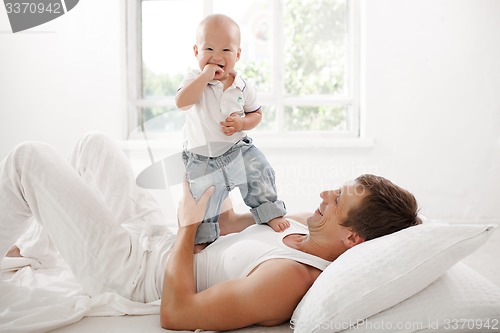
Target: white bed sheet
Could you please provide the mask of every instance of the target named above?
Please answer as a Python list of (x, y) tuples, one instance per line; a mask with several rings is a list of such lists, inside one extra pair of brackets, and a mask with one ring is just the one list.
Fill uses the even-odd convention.
[[(146, 315), (144, 316), (133, 316), (111, 317), (86, 317), (76, 324), (70, 325), (50, 332), (53, 333), (70, 333), (93, 332), (108, 332), (131, 333), (180, 333), (194, 333), (191, 331), (174, 331), (162, 329), (159, 324), (159, 315)], [(288, 323), (283, 325), (272, 327), (266, 327), (254, 326), (232, 331), (229, 331), (233, 333), (292, 333), (293, 331)], [(199, 331), (206, 333), (211, 333), (214, 331)]]
[[(52, 331), (58, 333), (85, 332), (119, 332), (123, 333), (142, 332), (169, 332), (161, 328), (159, 322), (159, 301), (147, 304), (133, 302), (113, 294), (104, 294), (91, 298), (84, 294), (82, 289), (76, 281), (68, 268), (60, 258), (55, 268), (43, 269), (36, 260), (24, 258), (6, 258), (2, 263), (2, 274), (0, 278), (0, 332), (45, 332)], [(485, 264), (472, 268), (489, 277), (498, 287), (500, 272), (500, 266), (497, 259), (500, 252), (500, 233), (488, 241), (489, 246), (482, 249), (464, 261), (470, 263)], [(233, 332), (248, 333), (266, 332), (273, 333), (288, 333), (293, 332), (288, 323), (280, 326), (270, 328), (260, 327), (251, 327)], [(394, 309), (381, 313), (379, 317), (385, 319)], [(16, 272), (12, 272), (16, 268), (21, 268)], [(485, 284), (479, 280), (478, 284)]]
[[(40, 268), (38, 261), (28, 258), (5, 258), (1, 263), (2, 273), (0, 280), (0, 332), (5, 333), (49, 332), (50, 331), (62, 333), (75, 332), (170, 332), (161, 328), (159, 321), (159, 310), (160, 300), (146, 304), (132, 301), (115, 294), (105, 293), (91, 298), (84, 293), (82, 288), (72, 274), (68, 266), (61, 259), (54, 268)], [(293, 332), (289, 325), (285, 325), (269, 328), (255, 326), (234, 332), (269, 332), (276, 333)]]
[(159, 313), (159, 301), (146, 304), (131, 301), (113, 293), (105, 293), (91, 298), (84, 293), (82, 288), (72, 274), (68, 266), (61, 261), (56, 267), (35, 269), (37, 262), (31, 259), (23, 258), (5, 258), (2, 262), (2, 274), (0, 280), (0, 332), (44, 332), (76, 322), (86, 316), (119, 316), (127, 314), (138, 315), (150, 315)]

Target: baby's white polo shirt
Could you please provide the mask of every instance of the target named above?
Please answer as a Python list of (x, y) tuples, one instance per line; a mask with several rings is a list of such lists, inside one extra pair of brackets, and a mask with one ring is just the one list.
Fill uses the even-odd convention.
[[(217, 80), (213, 80), (209, 82), (198, 102), (186, 111), (186, 123), (184, 127), (184, 138), (186, 142), (188, 150), (201, 155), (213, 157), (219, 156), (225, 152), (233, 145), (246, 135), (244, 132), (238, 132), (230, 136), (226, 136), (222, 131), (220, 122), (225, 120), (230, 114), (235, 112), (241, 115), (248, 113), (254, 112), (260, 109), (260, 105), (257, 100), (257, 95), (254, 86), (243, 80), (240, 76), (236, 75), (233, 84), (224, 91), (223, 83)], [(193, 70), (187, 74), (181, 84), (180, 89), (195, 78), (200, 74), (201, 70)]]

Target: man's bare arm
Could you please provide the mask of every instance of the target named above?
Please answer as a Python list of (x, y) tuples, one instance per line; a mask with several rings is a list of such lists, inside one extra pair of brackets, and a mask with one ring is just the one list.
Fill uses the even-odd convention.
[[(241, 214), (235, 212), (232, 205), (231, 199), (228, 197), (223, 203), (221, 209), (221, 213), (219, 217), (219, 222), (221, 234), (222, 235), (239, 232), (243, 230), (249, 226), (255, 224), (255, 220), (250, 212)], [(302, 212), (286, 215), (285, 218), (289, 218), (298, 222), (302, 224), (307, 225), (307, 219), (314, 214), (308, 212)]]
[(220, 230), (221, 235), (226, 235), (232, 233), (236, 233), (241, 231), (245, 229), (249, 226), (255, 224), (255, 220), (250, 212), (241, 214), (234, 211), (231, 199), (228, 196), (223, 202), (221, 208), (221, 213), (218, 220), (219, 224)]
[[(186, 330), (202, 329), (207, 330), (230, 330), (257, 324), (265, 326), (278, 325), (289, 320), (296, 306), (312, 284), (319, 273), (319, 271), (289, 259), (273, 259), (263, 263), (251, 274), (247, 277), (228, 281), (218, 284), (197, 294), (193, 289), (182, 296), (178, 293), (177, 302), (167, 302), (162, 305), (160, 315), (162, 326), (169, 329)], [(165, 284), (164, 288), (172, 287)], [(164, 293), (164, 298), (169, 296)]]
[(198, 223), (202, 219), (211, 191), (205, 192), (197, 203), (190, 194), (187, 182), (184, 182), (184, 195), (179, 208), (179, 222), (180, 226), (175, 244), (167, 265), (165, 274), (160, 312), (160, 319), (162, 327), (170, 329), (176, 329), (193, 330), (197, 329), (212, 330), (226, 330), (240, 328), (254, 324), (269, 325), (277, 325), (289, 319), (299, 301), (307, 291), (319, 274), (319, 270), (310, 267), (288, 259), (274, 259), (266, 261), (258, 266), (249, 276), (220, 283), (198, 293), (195, 285), (193, 259), (194, 239)]

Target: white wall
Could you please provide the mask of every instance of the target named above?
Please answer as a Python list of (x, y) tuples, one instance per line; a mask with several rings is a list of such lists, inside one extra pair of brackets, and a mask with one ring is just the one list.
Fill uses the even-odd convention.
[(79, 2), (77, 6), (66, 14), (52, 21), (24, 32), (12, 34), (6, 12), (2, 4), (0, 11), (0, 91), (0, 156), (4, 156), (13, 145), (23, 140), (43, 140), (55, 145), (65, 153), (69, 151), (73, 143), (84, 133), (92, 129), (106, 131), (116, 138), (124, 135), (126, 118), (124, 103), (125, 75), (123, 71), (124, 63), (121, 46), (124, 42), (120, 12), (123, 6), (119, 0), (108, 1), (86, 0)]
[[(314, 203), (309, 199), (315, 188), (342, 181), (363, 171), (373, 172), (387, 177), (415, 193), (420, 203), (423, 213), (431, 217), (467, 221), (500, 220), (500, 19), (500, 1), (492, 0), (366, 0), (364, 4), (364, 73), (365, 77), (364, 100), (366, 119), (366, 136), (376, 140), (373, 149), (337, 149), (309, 151), (270, 154), (276, 167), (292, 170), (288, 174), (300, 176), (280, 180), (281, 188), (292, 188), (294, 192), (288, 203), (305, 206)], [(302, 160), (303, 165), (292, 167), (296, 157)], [(304, 179), (309, 182), (305, 188), (298, 185)]]
[(368, 135), (376, 138), (378, 143), (370, 156), (380, 163), (383, 173), (406, 185), (419, 195), (423, 211), (433, 216), (453, 217), (459, 219), (500, 219), (500, 68), (500, 2), (495, 0), (397, 1), (378, 0), (366, 2), (366, 102), (368, 118)]
[[(464, 221), (500, 221), (500, 52), (500, 0), (364, 0), (364, 107), (365, 135), (375, 141), (373, 147), (365, 148), (292, 149), (286, 150), (260, 146), (276, 169), (280, 193), (291, 211), (316, 208), (319, 202), (319, 190), (337, 185), (364, 172), (376, 173), (387, 177), (415, 193), (425, 214), (431, 217)], [(124, 73), (122, 5), (119, 0), (85, 0), (68, 14), (50, 23), (35, 29), (38, 33), (0, 34), (0, 156), (5, 155), (10, 147), (20, 140), (33, 139), (48, 141), (65, 153), (82, 133), (95, 129), (103, 131), (118, 139), (125, 138), (126, 123)], [(5, 13), (0, 11), (0, 31), (10, 31)], [(37, 31), (53, 31), (45, 34)]]

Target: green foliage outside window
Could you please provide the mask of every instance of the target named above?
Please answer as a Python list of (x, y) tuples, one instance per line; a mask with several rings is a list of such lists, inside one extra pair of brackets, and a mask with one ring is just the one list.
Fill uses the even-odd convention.
[[(345, 93), (346, 33), (346, 2), (337, 0), (310, 1), (296, 0), (287, 0), (285, 7), (284, 23), (286, 32), (285, 43), (285, 91), (287, 95), (297, 96), (318, 95), (341, 95)], [(345, 130), (347, 111), (344, 107), (336, 107), (326, 106), (304, 107), (290, 106), (285, 108), (285, 129), (293, 131), (318, 131)]]
[[(325, 95), (340, 97), (346, 93), (347, 15), (347, 0), (285, 0), (284, 5), (284, 62), (285, 66), (284, 81), (284, 90), (285, 96), (299, 97)], [(284, 105), (284, 131), (337, 131), (347, 130), (347, 107), (334, 106), (300, 106)], [(145, 97), (174, 96), (187, 69), (181, 74), (156, 74), (143, 65), (143, 92)], [(268, 62), (240, 61), (237, 66), (243, 77), (252, 79), (259, 90), (270, 91), (272, 71)], [(151, 107), (143, 109), (143, 121), (162, 115), (159, 119), (171, 123), (166, 126), (155, 126), (167, 131), (176, 131), (182, 127), (184, 116), (173, 107)], [(258, 130), (271, 130), (275, 128), (276, 107), (266, 104), (263, 122), (258, 126)]]
[(344, 93), (344, 88), (346, 43), (345, 39), (346, 33), (346, 2), (337, 0), (308, 1), (300, 0), (286, 0), (284, 17), (285, 33), (285, 91), (287, 95), (299, 96), (314, 95), (338, 95)]

